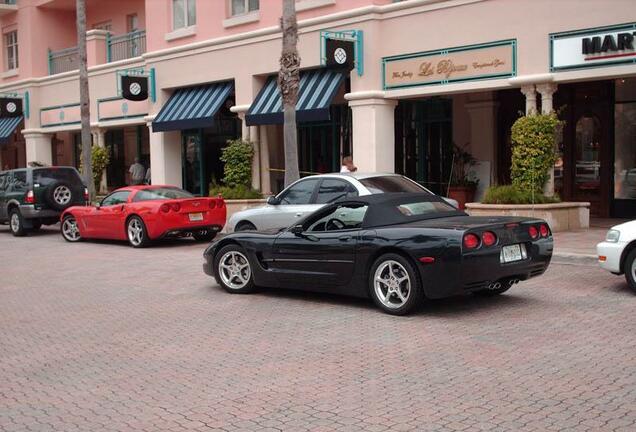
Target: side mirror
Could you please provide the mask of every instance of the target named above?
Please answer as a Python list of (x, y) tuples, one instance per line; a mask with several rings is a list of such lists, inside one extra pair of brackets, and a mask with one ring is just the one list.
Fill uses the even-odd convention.
[(100, 210), (101, 208), (101, 202), (100, 204), (99, 202), (95, 204), (95, 206), (96, 210)]
[(268, 196), (267, 203), (269, 205), (279, 205), (281, 201), (275, 196), (270, 196), (269, 198)]
[(303, 233), (304, 229), (302, 225), (303, 224), (299, 224), (292, 226), (292, 227), (290, 231), (295, 235), (300, 235)]

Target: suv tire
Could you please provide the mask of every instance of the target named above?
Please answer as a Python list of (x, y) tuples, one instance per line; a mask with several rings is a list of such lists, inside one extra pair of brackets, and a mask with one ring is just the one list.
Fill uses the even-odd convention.
[(77, 197), (74, 194), (73, 187), (68, 183), (60, 181), (57, 181), (48, 186), (45, 195), (45, 200), (50, 207), (56, 210), (61, 211), (71, 206), (75, 202)]
[(25, 236), (27, 232), (24, 226), (24, 219), (20, 212), (16, 207), (10, 211), (9, 218), (9, 223), (11, 232), (14, 236), (19, 237)]

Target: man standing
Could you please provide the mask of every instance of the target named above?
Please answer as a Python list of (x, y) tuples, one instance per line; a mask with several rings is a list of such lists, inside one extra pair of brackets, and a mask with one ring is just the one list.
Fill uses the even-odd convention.
[(145, 177), (145, 168), (140, 162), (138, 157), (136, 157), (133, 164), (130, 166), (129, 171), (131, 178), (131, 185), (139, 185), (144, 183)]

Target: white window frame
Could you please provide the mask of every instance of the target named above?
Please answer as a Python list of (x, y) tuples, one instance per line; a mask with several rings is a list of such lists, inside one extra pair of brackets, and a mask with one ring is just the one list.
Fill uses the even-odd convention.
[(233, 0), (228, 0), (229, 4), (228, 8), (229, 12), (229, 17), (234, 17), (241, 16), (249, 14), (254, 14), (259, 12), (260, 8), (260, 0), (257, 8), (252, 10), (249, 10), (249, 6), (250, 0), (242, 0), (243, 2), (244, 8), (244, 12), (236, 13), (234, 12), (233, 5)]
[(102, 30), (110, 32), (112, 31), (112, 20), (107, 20), (105, 21), (97, 22), (92, 25), (92, 29), (98, 30)]
[[(197, 16), (196, 7), (196, 0), (171, 0), (172, 12), (172, 30), (176, 31), (196, 26), (196, 14)], [(175, 6), (178, 2), (183, 4), (184, 26), (180, 27), (175, 27)], [(194, 4), (194, 22), (190, 22), (188, 13), (190, 4)]]
[[(3, 34), (4, 41), (5, 63), (5, 71), (13, 71), (19, 69), (19, 59), (18, 38), (18, 34), (17, 30), (13, 30)], [(9, 37), (13, 35), (13, 41), (9, 42)], [(13, 59), (13, 64), (10, 64), (10, 57), (14, 58)], [(8, 55), (11, 51), (12, 56)]]

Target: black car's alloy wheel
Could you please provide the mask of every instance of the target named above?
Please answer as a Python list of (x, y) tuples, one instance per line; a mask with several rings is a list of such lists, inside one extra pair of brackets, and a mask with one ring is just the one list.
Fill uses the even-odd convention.
[(66, 216), (62, 222), (60, 230), (63, 237), (66, 241), (71, 242), (77, 242), (81, 240), (81, 236), (77, 224), (77, 219), (73, 216)]
[(409, 313), (422, 300), (423, 296), (418, 276), (412, 264), (407, 259), (402, 256), (397, 254), (390, 253), (381, 256), (376, 260), (371, 269), (369, 282), (371, 296), (376, 304), (383, 310), (388, 313), (396, 315), (403, 315)]
[(253, 277), (250, 263), (243, 248), (237, 245), (227, 245), (219, 250), (215, 257), (214, 264), (215, 272), (217, 275), (217, 280), (226, 291), (233, 293), (248, 293), (253, 291), (255, 287), (253, 281)]
[(626, 280), (630, 288), (636, 293), (636, 249), (634, 249), (626, 256), (624, 263), (623, 272), (624, 270)]
[(128, 238), (130, 245), (136, 248), (142, 248), (147, 246), (150, 242), (145, 225), (143, 221), (140, 217), (136, 216), (132, 216), (127, 222), (126, 227), (127, 238)]
[(10, 211), (9, 220), (10, 229), (13, 235), (17, 237), (25, 236), (27, 232), (24, 226), (24, 221), (23, 217), (18, 209), (15, 208)]

